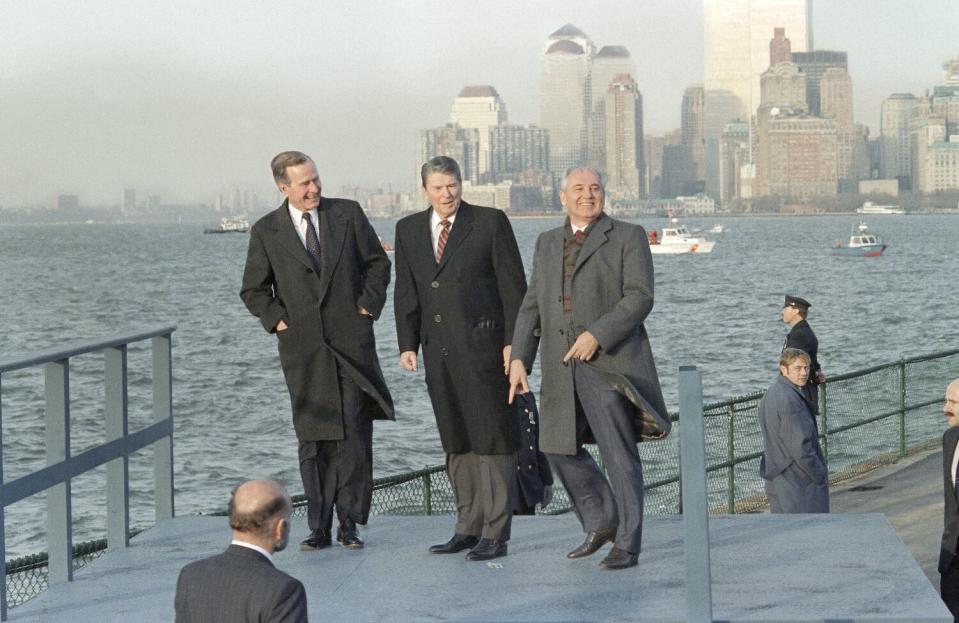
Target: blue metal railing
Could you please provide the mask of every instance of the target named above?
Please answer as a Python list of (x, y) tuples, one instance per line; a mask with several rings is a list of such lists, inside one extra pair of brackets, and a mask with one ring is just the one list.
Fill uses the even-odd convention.
[[(92, 343), (85, 343), (16, 360), (0, 361), (0, 560), (6, 560), (4, 508), (37, 493), (47, 491), (48, 570), (50, 583), (73, 581), (71, 480), (79, 475), (102, 465), (107, 465), (107, 540), (109, 548), (129, 546), (129, 455), (150, 445), (154, 446), (154, 492), (156, 520), (172, 518), (174, 514), (173, 479), (172, 345), (173, 326), (165, 326)], [(3, 480), (2, 374), (35, 366), (44, 366), (46, 466), (9, 482)], [(70, 386), (70, 359), (75, 356), (102, 351), (104, 359), (104, 414), (107, 435), (104, 442), (74, 456), (71, 451)], [(147, 340), (152, 341), (153, 401), (153, 424), (131, 434), (128, 425), (128, 395), (127, 348), (129, 344)], [(6, 573), (0, 589), (0, 620), (7, 619)]]

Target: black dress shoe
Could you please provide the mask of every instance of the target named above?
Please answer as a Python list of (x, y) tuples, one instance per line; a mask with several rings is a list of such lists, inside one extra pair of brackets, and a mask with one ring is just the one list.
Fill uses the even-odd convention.
[(602, 530), (588, 533), (583, 543), (578, 547), (568, 553), (566, 558), (575, 559), (591, 555), (597, 551), (605, 544), (614, 539), (617, 531), (617, 526)]
[(614, 570), (632, 567), (638, 565), (638, 553), (632, 553), (614, 546), (606, 557), (601, 561), (599, 566), (604, 569)]
[(447, 543), (434, 545), (429, 548), (429, 552), (435, 554), (446, 554), (457, 553), (467, 549), (470, 549), (476, 546), (479, 540), (476, 536), (455, 534)]
[(325, 548), (330, 546), (332, 541), (328, 531), (320, 529), (315, 529), (310, 534), (308, 538), (301, 542), (300, 547), (301, 551), (311, 551)]
[(338, 528), (336, 540), (344, 547), (350, 549), (360, 549), (364, 547), (364, 542), (359, 538), (357, 528), (355, 523), (351, 521), (347, 521), (340, 524)]
[(466, 560), (473, 561), (484, 561), (502, 557), (507, 555), (507, 541), (499, 541), (491, 539), (481, 538), (477, 544), (466, 556)]

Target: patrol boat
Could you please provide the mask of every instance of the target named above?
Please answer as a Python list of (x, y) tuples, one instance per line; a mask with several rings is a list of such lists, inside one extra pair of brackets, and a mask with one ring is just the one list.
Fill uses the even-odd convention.
[(887, 246), (882, 240), (880, 236), (869, 230), (868, 226), (862, 221), (852, 231), (846, 246), (843, 246), (841, 240), (837, 240), (833, 249), (833, 255), (841, 256), (862, 257), (877, 257), (881, 255)]
[(709, 240), (700, 234), (692, 234), (685, 225), (681, 224), (674, 218), (671, 222), (669, 227), (665, 227), (659, 232), (652, 230), (648, 235), (650, 249), (653, 254), (675, 254), (698, 253), (710, 253), (716, 241)]

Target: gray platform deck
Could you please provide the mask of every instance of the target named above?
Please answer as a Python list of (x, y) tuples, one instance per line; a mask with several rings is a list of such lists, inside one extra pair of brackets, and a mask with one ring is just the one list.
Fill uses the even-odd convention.
[[(368, 548), (352, 552), (337, 546), (317, 552), (299, 552), (295, 545), (276, 556), (277, 565), (303, 581), (308, 593), (309, 610), (313, 621), (683, 621), (685, 600), (681, 517), (649, 518), (646, 523), (643, 551), (638, 568), (613, 572), (597, 568), (602, 553), (588, 559), (568, 562), (563, 554), (583, 539), (576, 520), (570, 515), (555, 517), (523, 517), (515, 519), (509, 556), (489, 563), (469, 563), (460, 555), (439, 556), (426, 553), (426, 547), (449, 537), (453, 522), (451, 517), (376, 517), (361, 531)], [(798, 516), (745, 515), (713, 517), (711, 525), (714, 620), (721, 621), (952, 621), (938, 595), (883, 514), (838, 514)], [(9, 621), (66, 621), (76, 623), (172, 621), (175, 584), (179, 569), (187, 562), (223, 550), (230, 536), (225, 518), (186, 517), (164, 522), (134, 539), (128, 550), (109, 553), (77, 572), (75, 582), (53, 588), (24, 605), (10, 610)], [(307, 533), (304, 519), (294, 519), (293, 540)]]

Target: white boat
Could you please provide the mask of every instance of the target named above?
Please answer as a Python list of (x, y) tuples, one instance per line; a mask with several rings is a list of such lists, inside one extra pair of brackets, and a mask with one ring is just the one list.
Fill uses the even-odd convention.
[(722, 224), (715, 224), (709, 231), (709, 233), (715, 234), (719, 234), (724, 233), (726, 227)]
[(659, 232), (654, 230), (648, 234), (650, 249), (653, 254), (675, 254), (698, 253), (711, 253), (715, 242), (706, 238), (702, 234), (696, 235), (692, 234), (685, 225), (679, 224), (674, 218), (669, 227), (665, 227)]
[(227, 218), (227, 217), (222, 218), (220, 223), (213, 228), (207, 228), (203, 232), (209, 234), (224, 233), (245, 233), (249, 231), (250, 223), (245, 217), (239, 216)]
[(878, 215), (901, 214), (905, 214), (905, 210), (896, 205), (878, 205), (871, 203), (873, 202), (865, 201), (861, 207), (857, 209), (857, 213), (867, 215)]
[(861, 220), (856, 229), (852, 231), (846, 246), (843, 246), (841, 240), (837, 240), (833, 249), (833, 255), (852, 257), (876, 257), (881, 256), (887, 246), (883, 241), (879, 235), (869, 230), (868, 226)]

